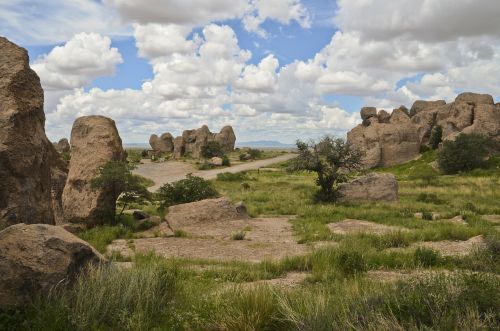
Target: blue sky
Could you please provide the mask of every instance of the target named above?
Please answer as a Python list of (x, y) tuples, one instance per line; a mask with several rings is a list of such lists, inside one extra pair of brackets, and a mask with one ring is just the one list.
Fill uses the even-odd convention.
[(28, 49), (33, 68), (39, 75), (45, 91), (48, 136), (54, 140), (69, 135), (72, 123), (78, 116), (100, 114), (114, 118), (125, 142), (146, 142), (150, 134), (166, 132), (180, 134), (183, 130), (206, 124), (215, 132), (227, 124), (234, 125), (239, 140), (276, 140), (289, 143), (298, 138), (312, 138), (327, 134), (343, 135), (360, 121), (358, 111), (362, 106), (372, 105), (389, 111), (403, 104), (409, 107), (416, 99), (442, 99), (452, 101), (458, 92), (467, 90), (492, 94), (497, 100), (500, 93), (500, 4), (495, 0), (439, 0), (420, 2), (405, 0), (190, 0), (76, 0), (72, 1), (52, 0), (49, 5), (44, 0), (14, 0), (0, 4), (0, 34)]

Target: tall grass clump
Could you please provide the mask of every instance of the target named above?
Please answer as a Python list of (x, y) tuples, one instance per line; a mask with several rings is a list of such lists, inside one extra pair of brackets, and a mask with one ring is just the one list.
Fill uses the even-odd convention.
[(170, 266), (160, 260), (152, 260), (129, 269), (118, 268), (106, 265), (91, 268), (80, 275), (73, 286), (57, 288), (47, 297), (37, 300), (30, 314), (33, 315), (28, 329), (37, 330), (149, 330), (162, 324), (167, 320), (169, 307), (179, 288), (178, 275), (175, 266)]

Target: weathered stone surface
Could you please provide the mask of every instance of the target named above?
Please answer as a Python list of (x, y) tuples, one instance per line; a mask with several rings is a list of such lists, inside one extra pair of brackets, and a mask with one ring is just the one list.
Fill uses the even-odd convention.
[(483, 104), (490, 105), (494, 105), (493, 97), (490, 95), (486, 94), (482, 94), (467, 92), (458, 95), (455, 101), (456, 102), (463, 102), (472, 104), (478, 106), (476, 105)]
[(70, 145), (67, 139), (65, 138), (61, 138), (57, 144), (54, 144), (54, 146), (59, 153), (68, 153), (70, 150)]
[(223, 127), (220, 133), (212, 133), (206, 125), (203, 125), (200, 129), (185, 130), (182, 135), (183, 136), (176, 137), (173, 142), (174, 157), (178, 158), (188, 154), (195, 158), (201, 157), (201, 152), (202, 148), (212, 141), (217, 141), (225, 152), (233, 152), (236, 139), (234, 132), (231, 126), (227, 126)]
[(425, 111), (433, 109), (437, 107), (445, 105), (447, 103), (443, 100), (431, 101), (430, 101), (419, 100), (415, 101), (410, 110), (410, 116), (412, 117), (417, 114), (423, 111)]
[(155, 153), (166, 153), (164, 152), (170, 153), (174, 151), (174, 144), (172, 135), (169, 133), (165, 133), (158, 137), (158, 136), (154, 134), (150, 137), (149, 141), (150, 145)]
[(6, 38), (0, 37), (0, 225), (10, 225), (18, 223), (41, 223), (54, 224), (54, 218), (52, 209), (50, 153), (52, 145), (46, 137), (44, 128), (45, 116), (43, 109), (44, 97), (39, 78), (35, 72), (29, 67), (29, 58), (26, 50), (10, 42)]
[(379, 123), (388, 123), (390, 119), (391, 115), (388, 112), (384, 110), (380, 110), (377, 115)]
[(211, 157), (210, 163), (211, 165), (218, 166), (222, 166), (223, 164), (223, 159), (219, 157), (213, 157), (212, 159)]
[(226, 126), (221, 129), (220, 133), (216, 134), (215, 139), (222, 147), (225, 152), (232, 152), (234, 149), (236, 140), (236, 136), (232, 127), (230, 126)]
[(368, 123), (361, 124), (356, 127), (347, 134), (347, 140), (357, 148), (364, 152), (363, 162), (364, 168), (370, 168), (378, 166), (388, 166), (408, 161), (418, 156), (419, 150), (419, 145), (417, 132), (406, 112), (401, 109), (395, 109), (386, 123), (380, 123), (377, 121), (370, 121), (375, 118), (368, 119)]
[(58, 225), (66, 223), (64, 219), (64, 215), (62, 201), (62, 197), (65, 185), (67, 180), (68, 170), (68, 166), (67, 162), (62, 159), (60, 154), (56, 150), (53, 146), (50, 154), (51, 184), (52, 208), (54, 216), (55, 224)]
[(102, 223), (106, 217), (113, 217), (109, 214), (115, 203), (109, 189), (92, 190), (90, 181), (97, 175), (98, 169), (109, 161), (125, 161), (126, 155), (122, 147), (122, 142), (113, 120), (102, 116), (85, 116), (77, 119), (73, 126), (71, 134), (71, 157), (68, 177), (63, 194), (63, 204), (65, 220), (71, 223), (83, 223), (90, 226)]
[(377, 109), (374, 107), (363, 107), (360, 112), (362, 120), (364, 121), (372, 117), (376, 117), (377, 115)]
[(239, 205), (235, 205), (226, 197), (214, 199), (208, 199), (191, 203), (177, 205), (169, 207), (169, 212), (166, 217), (166, 220), (169, 226), (174, 230), (182, 229), (186, 227), (199, 226), (201, 229), (204, 225), (232, 220), (245, 219), (249, 217), (246, 213), (246, 210)]
[(492, 139), (494, 145), (493, 146), (496, 150), (500, 151), (500, 108), (493, 105), (487, 104), (478, 104), (474, 109), (474, 121), (472, 125), (464, 129), (462, 132), (466, 134), (474, 133), (488, 137)]
[(418, 136), (418, 140), (420, 144), (427, 144), (431, 135), (433, 127), (435, 126), (437, 113), (439, 108), (435, 107), (419, 111), (415, 115), (411, 117), (411, 123), (415, 126)]
[(346, 183), (341, 184), (339, 188), (339, 192), (341, 196), (340, 201), (398, 201), (398, 184), (394, 175), (390, 174), (370, 174)]
[(436, 125), (442, 126), (443, 132), (443, 140), (447, 137), (451, 135), (456, 134), (460, 132), (468, 126), (472, 125), (474, 117), (474, 105), (463, 102), (454, 102), (438, 108), (436, 118)]
[(21, 306), (28, 303), (38, 291), (46, 294), (55, 286), (63, 282), (72, 280), (89, 264), (95, 264), (105, 261), (103, 257), (87, 243), (58, 226), (42, 224), (17, 224), (7, 228), (0, 232), (0, 308), (5, 308)]

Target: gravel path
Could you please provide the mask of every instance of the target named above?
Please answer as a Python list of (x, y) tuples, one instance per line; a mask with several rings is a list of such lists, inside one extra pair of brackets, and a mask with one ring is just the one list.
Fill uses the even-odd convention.
[(243, 163), (227, 168), (214, 169), (201, 171), (196, 169), (189, 163), (177, 161), (169, 161), (161, 163), (145, 162), (141, 164), (133, 171), (134, 173), (150, 179), (154, 181), (156, 184), (148, 189), (152, 192), (158, 190), (163, 184), (181, 180), (189, 173), (207, 179), (211, 179), (216, 178), (217, 174), (227, 172), (234, 173), (262, 168), (277, 163), (287, 161), (297, 156), (294, 154), (285, 154), (274, 158)]

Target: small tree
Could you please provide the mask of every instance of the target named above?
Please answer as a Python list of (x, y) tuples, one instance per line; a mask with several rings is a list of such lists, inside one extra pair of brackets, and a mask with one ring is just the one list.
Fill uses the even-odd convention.
[(429, 141), (429, 145), (430, 145), (432, 149), (436, 150), (439, 146), (439, 145), (442, 141), (442, 136), (443, 132), (442, 127), (438, 125), (432, 131)]
[(290, 162), (289, 170), (294, 171), (302, 171), (315, 172), (317, 175), (316, 184), (321, 188), (314, 197), (318, 201), (335, 201), (339, 198), (338, 187), (339, 184), (348, 181), (347, 173), (354, 170), (359, 170), (361, 166), (362, 153), (356, 149), (351, 144), (340, 138), (334, 138), (330, 136), (326, 136), (317, 143), (313, 142), (307, 143), (297, 140), (297, 145), (299, 156)]
[(202, 146), (201, 151), (201, 156), (204, 158), (223, 157), (225, 153), (223, 147), (218, 142), (214, 141), (209, 141), (206, 145)]
[(441, 170), (446, 174), (454, 174), (463, 171), (469, 171), (474, 169), (483, 165), (489, 153), (489, 147), (491, 143), (490, 139), (476, 134), (465, 134), (461, 133), (454, 141), (445, 141), (442, 147), (438, 153), (438, 163)]
[(91, 187), (94, 189), (108, 189), (114, 202), (113, 209), (110, 213), (116, 219), (116, 202), (124, 204), (117, 218), (119, 221), (127, 205), (133, 202), (143, 202), (150, 199), (150, 194), (142, 183), (141, 178), (131, 173), (134, 168), (134, 166), (121, 161), (109, 161), (106, 164), (99, 168), (97, 176), (91, 180)]

